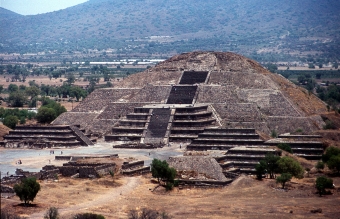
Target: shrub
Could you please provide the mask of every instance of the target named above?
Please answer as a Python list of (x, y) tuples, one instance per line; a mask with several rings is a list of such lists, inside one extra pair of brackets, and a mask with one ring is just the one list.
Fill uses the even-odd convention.
[(106, 218), (102, 215), (91, 213), (80, 213), (76, 215), (75, 214), (74, 219), (104, 219)]
[(323, 129), (336, 129), (336, 128), (335, 124), (331, 121), (330, 120), (326, 120), (325, 122), (325, 126), (324, 124)]
[(160, 213), (156, 211), (151, 209), (144, 208), (140, 211), (134, 210), (130, 210), (129, 215), (128, 213), (128, 218), (131, 219), (171, 219), (171, 216), (170, 216), (165, 212)]
[(281, 184), (282, 185), (282, 189), (284, 189), (286, 183), (292, 179), (292, 175), (289, 173), (283, 173), (278, 177), (276, 178), (276, 182)]
[(280, 149), (290, 153), (294, 153), (293, 152), (289, 144), (285, 143), (281, 143), (276, 146)]
[(316, 182), (315, 186), (318, 191), (319, 195), (321, 196), (321, 195), (326, 193), (326, 188), (333, 188), (333, 180), (322, 176), (316, 179)]
[(322, 169), (324, 169), (324, 163), (322, 161), (318, 161), (318, 162), (315, 166), (318, 170), (319, 171)]
[(331, 156), (331, 158), (327, 161), (327, 165), (329, 169), (336, 171), (338, 172), (336, 173), (340, 173), (340, 154), (335, 156)]
[(303, 178), (304, 173), (304, 169), (303, 168), (298, 161), (297, 161), (290, 157), (282, 157), (277, 163), (279, 169), (281, 173), (289, 173), (293, 176), (297, 178)]
[(12, 129), (16, 129), (15, 128), (18, 122), (18, 118), (17, 116), (9, 115), (8, 117), (7, 115), (3, 121), (3, 124), (8, 127)]
[(278, 136), (276, 131), (274, 130), (272, 130), (271, 135), (272, 138), (276, 138)]
[(333, 156), (335, 156), (340, 155), (340, 149), (332, 146), (330, 147), (328, 147), (325, 152), (322, 156), (322, 161), (325, 163), (327, 163), (329, 159)]
[(54, 207), (50, 207), (46, 212), (44, 216), (44, 219), (58, 219), (59, 217), (58, 209)]
[(263, 160), (261, 160), (258, 165), (257, 163), (255, 167), (256, 172), (256, 176), (258, 180), (262, 180), (263, 176), (266, 172), (267, 166), (265, 161)]
[(1, 219), (21, 219), (21, 217), (17, 215), (5, 210), (6, 209), (1, 209)]
[(15, 193), (19, 197), (21, 201), (24, 201), (25, 205), (30, 203), (28, 202), (32, 201), (32, 203), (37, 194), (40, 190), (40, 185), (36, 180), (36, 178), (32, 177), (27, 177), (29, 178), (24, 178), (22, 179), (20, 184), (15, 184), (13, 188)]

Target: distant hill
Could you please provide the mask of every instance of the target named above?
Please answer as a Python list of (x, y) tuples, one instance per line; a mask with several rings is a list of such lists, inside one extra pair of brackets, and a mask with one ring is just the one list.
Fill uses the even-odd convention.
[[(30, 16), (17, 16), (1, 9), (0, 36), (0, 43), (5, 44), (0, 50), (11, 50), (20, 45), (17, 49), (25, 49), (33, 51), (43, 45), (45, 49), (62, 49), (77, 50), (92, 48), (124, 48), (128, 45), (134, 45), (142, 52), (160, 52), (151, 47), (158, 47), (157, 43), (163, 43), (162, 50), (169, 51), (183, 52), (182, 50), (208, 49), (215, 50), (233, 50), (241, 52), (248, 51), (250, 47), (260, 48), (271, 47), (281, 49), (298, 46), (298, 50), (307, 50), (304, 45), (309, 45), (311, 40), (317, 43), (316, 48), (321, 43), (329, 43), (334, 46), (339, 44), (340, 28), (340, 1), (334, 0), (317, 1), (313, 0), (227, 0), (205, 1), (199, 0), (91, 0), (82, 4), (54, 12)], [(154, 38), (150, 40), (150, 36), (169, 36), (172, 38)], [(140, 47), (141, 41), (148, 42), (147, 46), (152, 48)], [(149, 44), (156, 41), (156, 45)], [(177, 46), (181, 44), (181, 49)]]

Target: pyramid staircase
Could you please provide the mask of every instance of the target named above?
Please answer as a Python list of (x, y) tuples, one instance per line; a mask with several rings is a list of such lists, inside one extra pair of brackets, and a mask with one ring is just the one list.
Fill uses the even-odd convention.
[(317, 141), (323, 136), (317, 135), (279, 135), (277, 139), (275, 139), (275, 142), (269, 141), (266, 142), (266, 144), (272, 146), (276, 146), (280, 143), (284, 143), (289, 144), (292, 150), (294, 155), (305, 158), (305, 159), (310, 160), (320, 160), (322, 156), (324, 149), (323, 143), (321, 141)]
[(225, 155), (220, 157), (215, 158), (220, 164), (224, 171), (225, 175), (229, 177), (235, 173), (239, 173), (254, 174), (255, 172), (255, 165), (259, 163), (259, 161), (265, 159), (266, 154), (270, 153), (278, 155), (278, 150), (267, 147), (256, 147), (242, 146), (240, 147), (236, 147), (229, 149)]
[(80, 130), (78, 126), (58, 125), (57, 127), (56, 125), (50, 126), (52, 125), (44, 126), (31, 125), (29, 126), (17, 126), (15, 130), (10, 131), (8, 135), (4, 136), (4, 140), (5, 146), (15, 146), (13, 145), (22, 146), (36, 147), (41, 148), (45, 147), (74, 146), (88, 146), (93, 145), (93, 142), (89, 139), (89, 135), (85, 135), (84, 132), (86, 130)]
[(148, 123), (150, 120), (150, 118), (152, 110), (148, 108), (139, 107), (135, 107), (133, 113), (127, 114), (126, 118), (120, 120), (119, 122), (119, 126), (115, 127), (112, 128), (112, 133), (104, 136), (105, 141), (133, 141), (140, 142), (141, 140), (145, 135), (146, 128)]
[(203, 133), (198, 134), (198, 137), (192, 140), (191, 144), (187, 145), (187, 150), (205, 151), (208, 150), (228, 150), (234, 147), (243, 146), (264, 146), (264, 141), (260, 139), (259, 135), (255, 131), (255, 129), (231, 129), (209, 128), (205, 128)]

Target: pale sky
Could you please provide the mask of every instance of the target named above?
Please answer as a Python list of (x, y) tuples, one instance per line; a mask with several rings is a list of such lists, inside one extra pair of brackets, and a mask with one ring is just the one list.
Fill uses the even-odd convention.
[(86, 0), (0, 0), (0, 7), (2, 7), (22, 15), (32, 15), (50, 12), (55, 11), (76, 5), (88, 1)]

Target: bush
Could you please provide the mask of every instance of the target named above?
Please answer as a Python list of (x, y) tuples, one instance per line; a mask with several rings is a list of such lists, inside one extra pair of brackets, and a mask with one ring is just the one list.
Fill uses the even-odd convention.
[(323, 129), (336, 129), (336, 128), (335, 124), (331, 121), (330, 120), (326, 120), (325, 122), (325, 126), (324, 124)]
[(276, 182), (281, 184), (282, 185), (282, 189), (284, 189), (286, 183), (292, 179), (292, 175), (289, 173), (283, 173), (278, 177), (276, 178)]
[(15, 128), (18, 122), (18, 117), (16, 116), (8, 115), (10, 116), (6, 116), (3, 122), (4, 125), (12, 129), (16, 129)]
[(294, 153), (293, 152), (289, 144), (285, 143), (281, 143), (276, 146), (280, 149), (290, 153)]
[(144, 208), (140, 211), (134, 210), (130, 210), (129, 215), (128, 213), (128, 218), (131, 219), (171, 219), (171, 217), (165, 212), (160, 213), (156, 211), (151, 209)]
[(45, 214), (44, 219), (58, 219), (59, 217), (58, 209), (54, 207), (50, 207)]
[(288, 173), (297, 178), (303, 178), (304, 173), (304, 169), (300, 164), (299, 162), (290, 157), (282, 157), (277, 163), (279, 169), (281, 173)]
[(36, 119), (39, 121), (37, 122), (44, 123), (49, 123), (53, 121), (57, 116), (55, 111), (53, 110), (55, 109), (44, 107), (40, 107), (37, 114)]
[(262, 180), (263, 176), (266, 172), (267, 166), (265, 161), (263, 160), (261, 160), (258, 165), (257, 163), (255, 167), (256, 172), (256, 176), (258, 180)]
[(322, 176), (316, 179), (316, 183), (315, 186), (318, 191), (318, 192), (320, 196), (326, 193), (326, 188), (333, 188), (333, 180)]
[(36, 178), (32, 177), (27, 177), (29, 178), (24, 178), (22, 179), (20, 184), (15, 184), (13, 188), (15, 193), (19, 197), (21, 201), (24, 201), (25, 205), (30, 203), (28, 202), (32, 201), (32, 203), (37, 194), (40, 190), (40, 185), (36, 180)]
[(10, 212), (5, 210), (6, 209), (1, 209), (1, 219), (21, 219), (21, 217), (15, 214), (11, 213)]
[(277, 138), (278, 135), (276, 131), (274, 130), (272, 130), (271, 135), (272, 138)]
[(72, 218), (77, 219), (104, 219), (106, 218), (102, 215), (90, 213), (81, 213), (76, 215)]
[(167, 191), (169, 191), (173, 189), (174, 185), (173, 183), (169, 182), (167, 182), (165, 187)]
[(319, 171), (322, 169), (324, 169), (324, 163), (322, 161), (318, 161), (318, 162), (315, 166), (318, 170)]
[(322, 156), (322, 161), (325, 163), (327, 163), (329, 159), (333, 156), (336, 156), (340, 154), (340, 149), (332, 146), (330, 147), (328, 147), (325, 152)]
[(336, 171), (337, 171), (338, 175), (340, 172), (340, 154), (335, 156), (331, 156), (331, 158), (327, 161), (327, 165), (329, 169)]

